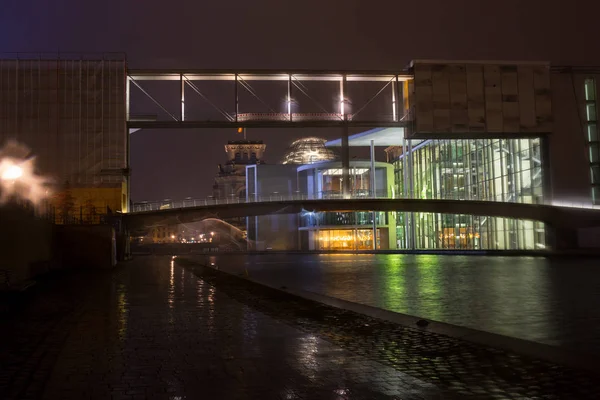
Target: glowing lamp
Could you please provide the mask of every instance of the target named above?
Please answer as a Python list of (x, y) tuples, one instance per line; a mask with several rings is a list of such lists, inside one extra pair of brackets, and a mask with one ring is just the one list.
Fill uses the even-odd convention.
[(17, 165), (13, 165), (9, 167), (4, 171), (2, 173), (1, 179), (4, 180), (16, 180), (20, 178), (23, 174), (23, 171), (21, 167)]

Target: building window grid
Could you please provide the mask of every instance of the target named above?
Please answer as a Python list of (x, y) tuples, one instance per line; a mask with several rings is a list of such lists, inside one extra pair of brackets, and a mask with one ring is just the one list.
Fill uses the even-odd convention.
[(585, 105), (584, 105), (586, 128), (586, 136), (588, 147), (588, 154), (590, 166), (590, 176), (592, 203), (596, 205), (600, 203), (600, 143), (598, 139), (597, 94), (596, 79), (591, 77), (585, 79), (584, 86)]

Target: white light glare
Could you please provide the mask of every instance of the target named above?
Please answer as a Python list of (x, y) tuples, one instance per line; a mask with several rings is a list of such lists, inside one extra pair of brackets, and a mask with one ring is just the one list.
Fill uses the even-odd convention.
[(21, 167), (17, 165), (12, 165), (2, 171), (2, 174), (1, 179), (6, 181), (7, 180), (16, 180), (22, 176), (23, 175), (23, 171)]
[(7, 141), (4, 146), (0, 149), (0, 205), (14, 198), (28, 201), (37, 206), (44, 199), (49, 195), (49, 187), (50, 182), (47, 178), (40, 176), (35, 173), (35, 158), (30, 156), (30, 150), (24, 146), (14, 141)]

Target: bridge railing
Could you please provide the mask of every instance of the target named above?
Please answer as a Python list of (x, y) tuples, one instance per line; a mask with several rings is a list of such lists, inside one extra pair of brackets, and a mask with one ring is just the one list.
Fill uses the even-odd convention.
[[(192, 199), (190, 198), (178, 201), (167, 200), (161, 201), (137, 203), (133, 205), (132, 212), (146, 212), (162, 210), (232, 204), (255, 203), (312, 200), (325, 200), (342, 199), (346, 198), (342, 193), (334, 192), (320, 192), (316, 195), (309, 195), (300, 193), (290, 194), (282, 194), (275, 192), (270, 194), (258, 196), (254, 195), (247, 199), (237, 197), (221, 198), (210, 197), (201, 199)], [(593, 205), (589, 202), (579, 201), (567, 201), (548, 200), (536, 204), (570, 208), (591, 209), (600, 210), (600, 205)], [(391, 199), (393, 198), (385, 193), (377, 193), (373, 194), (367, 191), (359, 191), (355, 192), (351, 192), (347, 198), (354, 199)], [(453, 200), (476, 201), (502, 201), (491, 199), (459, 198), (453, 195), (446, 198), (437, 198), (428, 200)], [(405, 198), (402, 196), (396, 196), (395, 198)]]
[[(314, 200), (339, 199), (346, 198), (340, 193), (331, 193), (323, 192), (316, 196), (298, 193), (294, 194), (282, 194), (274, 192), (271, 194), (251, 197), (247, 200), (239, 197), (219, 198), (210, 197), (202, 199), (188, 199), (177, 201), (173, 201), (169, 200), (161, 201), (137, 203), (133, 205), (133, 212), (143, 212), (170, 209), (178, 209), (196, 207), (231, 204), (250, 203), (278, 202), (287, 201)], [(349, 198), (356, 199), (390, 198), (384, 194), (369, 195), (369, 193), (359, 192), (359, 193), (350, 193)]]

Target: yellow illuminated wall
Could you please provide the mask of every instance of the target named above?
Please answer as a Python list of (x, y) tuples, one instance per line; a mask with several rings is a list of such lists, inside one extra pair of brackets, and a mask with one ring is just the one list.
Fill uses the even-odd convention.
[[(100, 216), (108, 213), (108, 208), (112, 213), (121, 212), (127, 212), (128, 208), (127, 187), (126, 182), (118, 186), (106, 187), (73, 187), (56, 192), (52, 198), (51, 203), (55, 210), (55, 217), (56, 223), (73, 223), (79, 222), (90, 223), (98, 223)], [(64, 217), (67, 213), (69, 217), (69, 221), (67, 222)]]

